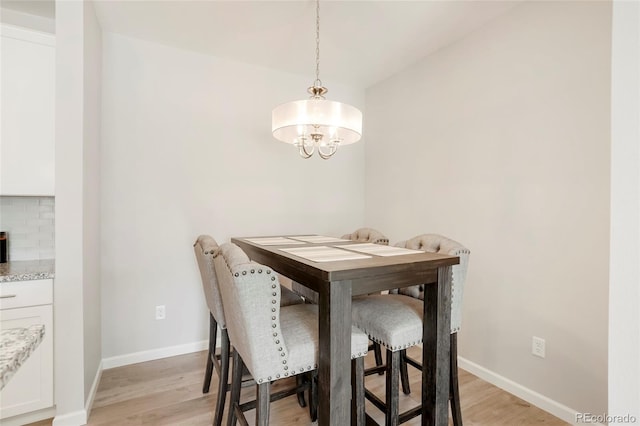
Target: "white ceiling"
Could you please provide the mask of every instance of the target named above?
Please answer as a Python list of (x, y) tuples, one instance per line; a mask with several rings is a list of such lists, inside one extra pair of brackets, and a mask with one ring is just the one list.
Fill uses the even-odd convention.
[[(271, 1), (183, 1), (132, 1), (104, 0), (95, 2), (98, 16), (104, 31), (112, 32), (230, 59), (309, 76), (310, 86), (315, 78), (315, 2), (311, 0)], [(320, 77), (327, 86), (334, 80), (362, 87), (367, 87), (382, 80), (444, 46), (460, 38), (516, 5), (518, 1), (462, 1), (454, 0), (432, 1), (346, 1), (324, 0), (320, 3), (321, 50)]]
[[(308, 76), (310, 86), (315, 78), (315, 0), (259, 1), (233, 0), (95, 0), (97, 15), (104, 31), (116, 33), (243, 62)], [(367, 87), (388, 77), (435, 51), (463, 37), (518, 4), (520, 0), (415, 0), (411, 1), (393, 0), (384, 1), (372, 0), (322, 0), (320, 6), (321, 47), (320, 77), (328, 87), (333, 80), (361, 87)], [(48, 17), (54, 17), (54, 0), (0, 0), (3, 7), (31, 14)]]
[(2, 7), (20, 12), (38, 16), (48, 18), (53, 18), (55, 15), (55, 0), (0, 0), (0, 6)]

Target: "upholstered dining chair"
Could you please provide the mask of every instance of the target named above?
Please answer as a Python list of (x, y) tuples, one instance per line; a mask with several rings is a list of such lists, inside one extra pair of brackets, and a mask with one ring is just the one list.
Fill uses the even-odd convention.
[[(227, 315), (227, 327), (230, 340), (235, 349), (233, 360), (232, 388), (228, 426), (234, 425), (239, 417), (247, 425), (243, 412), (256, 407), (256, 425), (265, 426), (269, 424), (269, 402), (296, 391), (282, 391), (278, 396), (269, 394), (271, 382), (317, 370), (318, 360), (318, 306), (310, 304), (280, 306), (281, 289), (274, 271), (270, 268), (250, 260), (236, 244), (226, 243), (213, 253), (224, 307)], [(357, 424), (364, 425), (363, 370), (368, 341), (367, 335), (352, 326), (351, 346), (352, 366), (352, 381), (355, 394), (352, 398), (352, 409), (356, 416)], [(257, 400), (240, 404), (240, 384), (243, 366), (247, 368), (257, 382)], [(313, 394), (316, 387), (315, 380), (311, 380), (309, 407), (316, 408)], [(312, 421), (316, 415), (311, 412)]]
[[(216, 240), (208, 235), (200, 235), (194, 244), (194, 250), (200, 273), (207, 306), (209, 310), (209, 340), (207, 360), (203, 388), (203, 393), (209, 393), (214, 366), (218, 375), (219, 381), (217, 398), (213, 425), (221, 426), (227, 391), (229, 390), (228, 379), (230, 352), (230, 344), (226, 326), (225, 316), (213, 259), (214, 252), (218, 247)], [(303, 299), (288, 289), (283, 287), (280, 302), (286, 305), (304, 303)], [(221, 331), (221, 353), (216, 355), (216, 343), (218, 326)], [(299, 394), (299, 403), (304, 406), (303, 394)]]
[(343, 239), (362, 242), (367, 242), (384, 245), (389, 245), (389, 239), (383, 234), (379, 231), (373, 228), (363, 227), (365, 228), (360, 228), (350, 234), (346, 234), (341, 237)]
[[(404, 393), (410, 393), (407, 368), (407, 364), (422, 370), (422, 364), (406, 355), (406, 349), (422, 342), (424, 285), (417, 285), (392, 291), (387, 295), (362, 296), (353, 300), (352, 313), (354, 323), (369, 335), (372, 340), (381, 344), (387, 348), (386, 381), (386, 404), (366, 390), (366, 397), (374, 402), (377, 407), (385, 411), (388, 425), (398, 425), (401, 416), (398, 410), (398, 381), (401, 379)], [(435, 234), (423, 234), (406, 241), (399, 242), (395, 246), (430, 252), (459, 256), (460, 263), (452, 267), (450, 358), (450, 389), (449, 396), (454, 426), (462, 426), (458, 381), (457, 356), (457, 333), (461, 326), (463, 290), (466, 277), (470, 251), (454, 240)], [(403, 415), (403, 422), (411, 418)]]

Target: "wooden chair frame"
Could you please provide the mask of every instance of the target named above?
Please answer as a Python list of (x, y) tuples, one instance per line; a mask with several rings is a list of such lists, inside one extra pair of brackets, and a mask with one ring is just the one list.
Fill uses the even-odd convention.
[[(244, 368), (244, 363), (238, 352), (234, 350), (233, 357), (233, 365), (230, 410), (227, 426), (235, 426), (238, 421), (243, 426), (249, 426), (244, 413), (249, 410), (256, 409), (256, 426), (269, 426), (270, 403), (300, 392), (308, 391), (309, 405), (309, 411), (312, 422), (317, 420), (318, 395), (317, 388), (318, 375), (316, 370), (311, 371), (308, 380), (300, 380), (304, 375), (296, 375), (297, 386), (271, 394), (271, 382), (262, 383), (257, 385), (257, 399), (243, 403), (239, 403), (242, 385), (242, 372)], [(366, 424), (364, 400), (364, 357), (359, 357), (352, 360), (352, 371), (351, 375), (352, 389), (352, 426), (362, 426)]]

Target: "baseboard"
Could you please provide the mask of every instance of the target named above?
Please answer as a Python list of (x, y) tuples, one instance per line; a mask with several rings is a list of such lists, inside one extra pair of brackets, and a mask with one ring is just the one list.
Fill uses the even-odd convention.
[(95, 377), (85, 403), (85, 409), (83, 410), (77, 411), (63, 415), (56, 415), (51, 426), (78, 426), (87, 424), (89, 416), (101, 377), (103, 363), (101, 361), (97, 369)]
[(102, 368), (106, 370), (112, 368), (170, 357), (180, 355), (196, 352), (208, 349), (208, 341), (204, 340), (202, 341), (167, 347), (144, 351), (107, 358), (102, 359)]
[[(512, 394), (549, 413), (573, 425), (584, 425), (584, 422), (581, 423), (577, 422), (577, 418), (578, 412), (560, 403), (515, 382), (490, 370), (464, 358), (458, 356), (458, 364), (459, 368), (463, 369), (492, 384)], [(589, 423), (598, 426), (605, 426), (598, 423)]]
[(77, 411), (62, 415), (56, 415), (53, 421), (52, 426), (79, 426), (87, 424), (87, 412), (84, 410)]
[(89, 418), (93, 404), (101, 377), (103, 369), (103, 361), (101, 360), (97, 369), (95, 377), (85, 403), (85, 410), (87, 414), (87, 418)]

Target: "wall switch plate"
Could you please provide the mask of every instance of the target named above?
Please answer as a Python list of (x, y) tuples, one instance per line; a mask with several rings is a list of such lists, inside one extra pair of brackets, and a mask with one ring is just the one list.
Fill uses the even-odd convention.
[(532, 354), (539, 357), (544, 358), (546, 354), (545, 341), (544, 339), (534, 336), (533, 335), (532, 342)]
[(166, 318), (166, 312), (165, 305), (158, 305), (157, 307), (156, 305), (155, 311), (156, 315), (155, 316), (156, 320), (162, 320)]

